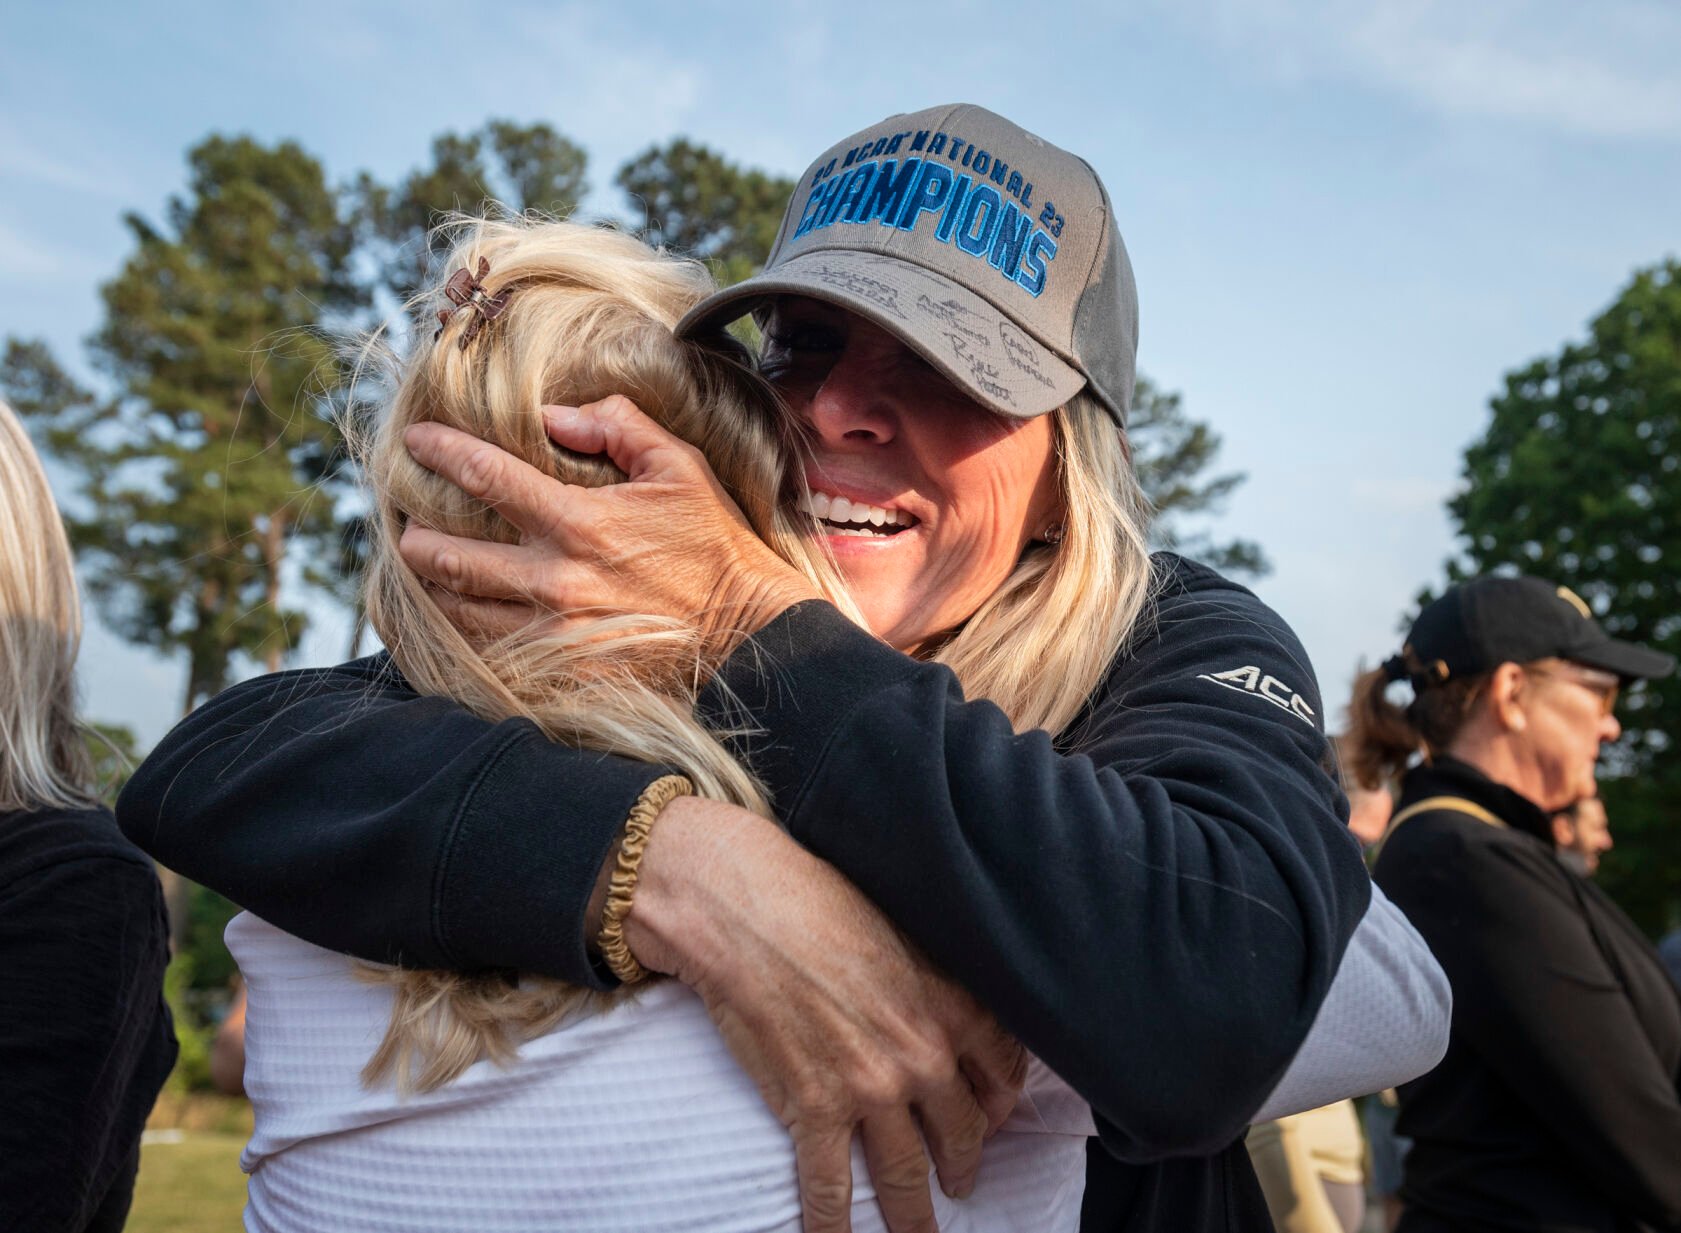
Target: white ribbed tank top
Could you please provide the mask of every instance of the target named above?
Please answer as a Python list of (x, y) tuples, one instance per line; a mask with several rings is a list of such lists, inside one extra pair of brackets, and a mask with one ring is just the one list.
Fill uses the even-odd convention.
[[(581, 1015), (522, 1047), (518, 1061), (505, 1069), (484, 1060), (438, 1091), (400, 1096), (388, 1082), (369, 1090), (358, 1077), (387, 1027), (393, 991), (358, 979), (351, 958), (311, 945), (245, 912), (231, 921), (225, 937), (248, 983), (245, 1085), (255, 1110), (255, 1131), (240, 1161), (250, 1178), (244, 1227), (252, 1233), (330, 1230), (346, 1233), (676, 1233), (801, 1233), (792, 1141), (725, 1046), (697, 996), (676, 981), (662, 982), (605, 1012)], [(1074, 1233), (1083, 1196), (1086, 1138), (1095, 1131), (1087, 1105), (1035, 1059), (1021, 1101), (1006, 1126), (987, 1143), (973, 1195), (956, 1202), (932, 1187), (939, 1227), (946, 1233)], [(852, 1225), (855, 1233), (886, 1233), (856, 1141)]]

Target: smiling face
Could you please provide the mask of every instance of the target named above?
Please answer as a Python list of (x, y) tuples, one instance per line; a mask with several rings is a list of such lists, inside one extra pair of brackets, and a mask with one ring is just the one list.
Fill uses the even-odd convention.
[(845, 311), (811, 299), (780, 299), (766, 325), (762, 368), (809, 431), (805, 473), (816, 516), (824, 521), (826, 541), (872, 631), (900, 650), (912, 651), (964, 623), (1010, 574), (1027, 545), (1060, 518), (1051, 416), (1019, 421), (999, 416), (975, 404), (894, 336)]

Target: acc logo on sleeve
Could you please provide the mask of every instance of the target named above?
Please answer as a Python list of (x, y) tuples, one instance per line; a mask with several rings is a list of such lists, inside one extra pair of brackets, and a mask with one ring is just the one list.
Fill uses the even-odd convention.
[(1197, 679), (1208, 681), (1226, 688), (1260, 698), (1296, 716), (1311, 727), (1315, 727), (1315, 713), (1299, 693), (1295, 692), (1274, 676), (1264, 673), (1256, 666), (1245, 666), (1223, 672), (1199, 675)]

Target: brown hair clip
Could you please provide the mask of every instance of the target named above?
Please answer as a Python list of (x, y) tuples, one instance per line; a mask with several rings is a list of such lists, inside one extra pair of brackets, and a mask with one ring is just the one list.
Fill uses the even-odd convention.
[(492, 295), (485, 290), (481, 282), (489, 272), (490, 268), (487, 258), (479, 257), (476, 275), (464, 267), (453, 273), (444, 287), (444, 294), (457, 308), (438, 310), (439, 327), (433, 339), (440, 338), (444, 327), (457, 312), (464, 308), (472, 308), (475, 314), (465, 325), (459, 343), (460, 349), (464, 351), (477, 335), (484, 324), (500, 317), (506, 310), (512, 294), (512, 288), (506, 288)]

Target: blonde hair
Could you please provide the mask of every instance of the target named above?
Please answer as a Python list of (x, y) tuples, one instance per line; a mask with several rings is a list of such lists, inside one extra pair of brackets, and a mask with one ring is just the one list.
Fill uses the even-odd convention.
[(968, 697), (990, 699), (1007, 714), (1018, 731), (1042, 729), (1056, 735), (1068, 727), (1082, 711), (1128, 640), (1150, 594), (1152, 578), (1148, 540), (1150, 507), (1133, 470), (1125, 437), (1096, 398), (1083, 391), (1052, 414), (1065, 533), (1061, 544), (1031, 546), (1008, 579), (932, 657), (954, 670)]
[[(520, 535), (496, 510), (415, 463), (402, 442), (404, 430), (425, 420), (446, 424), (493, 443), (562, 483), (592, 487), (624, 479), (605, 459), (576, 455), (550, 444), (538, 411), (542, 404), (578, 405), (622, 393), (667, 430), (700, 449), (758, 536), (857, 616), (812, 539), (801, 535), (784, 497), (793, 482), (791, 432), (772, 388), (752, 370), (747, 351), (724, 336), (703, 343), (675, 338), (671, 327), (714, 287), (700, 263), (676, 260), (618, 231), (561, 222), (520, 218), (456, 221), (447, 270), (488, 261), (487, 291), (511, 293), (506, 311), (463, 349), (459, 342), (475, 310), (462, 308), (394, 374), (389, 412), (370, 442), (358, 447), (375, 500), (365, 595), (369, 620), (409, 683), (420, 693), (448, 696), (488, 719), (526, 718), (552, 740), (672, 765), (690, 778), (699, 794), (770, 814), (761, 787), (693, 713), (696, 688), (711, 675), (695, 627), (637, 614), (574, 620), (559, 632), (541, 630), (476, 646), (454, 628), (398, 554), (398, 540), (411, 522), (451, 535), (514, 543)], [(363, 1075), (370, 1082), (395, 1069), (398, 1084), (426, 1090), (450, 1081), (483, 1055), (500, 1060), (583, 1004), (610, 1000), (556, 980), (426, 971), (388, 971), (375, 977), (396, 986), (391, 1026)], [(450, 307), (435, 287), (415, 308)]]
[(74, 667), (81, 635), (81, 614), (69, 543), (40, 461), (16, 413), (0, 401), (0, 679), (0, 811), (92, 806), (90, 759), (76, 715)]
[[(614, 231), (535, 219), (459, 220), (448, 270), (488, 261), (487, 292), (512, 291), (506, 312), (463, 350), (458, 342), (472, 309), (456, 312), (435, 341), (394, 372), (389, 412), (370, 444), (359, 449), (376, 500), (366, 598), (370, 622), (415, 690), (451, 697), (485, 718), (527, 717), (551, 739), (662, 763), (689, 775), (698, 793), (771, 815), (760, 786), (693, 712), (696, 689), (712, 674), (693, 627), (640, 615), (572, 621), (562, 633), (534, 631), (486, 646), (473, 644), (451, 625), (398, 555), (397, 542), (409, 521), (459, 536), (515, 543), (519, 533), (493, 509), (413, 462), (401, 440), (406, 427), (430, 419), (492, 442), (562, 482), (593, 487), (623, 478), (611, 465), (552, 447), (536, 410), (543, 403), (579, 404), (619, 393), (702, 452), (760, 537), (863, 625), (803, 515), (793, 514), (787, 498), (800, 481), (794, 429), (770, 386), (749, 369), (746, 354), (724, 336), (702, 343), (675, 338), (671, 326), (713, 287), (703, 266), (669, 257)], [(998, 702), (1019, 729), (1067, 727), (1099, 685), (1146, 602), (1150, 577), (1146, 536), (1148, 509), (1128, 460), (1125, 440), (1096, 401), (1083, 394), (1055, 414), (1058, 466), (1069, 528), (1060, 548), (1032, 547), (1000, 590), (930, 657), (950, 665), (970, 694)], [(387, 1034), (363, 1073), (369, 1084), (394, 1071), (398, 1086), (425, 1090), (447, 1083), (483, 1056), (500, 1061), (575, 1010), (607, 1004), (624, 993), (597, 994), (548, 978), (379, 969), (369, 977), (395, 986), (395, 1003)], [(437, 288), (411, 307), (437, 307)]]

